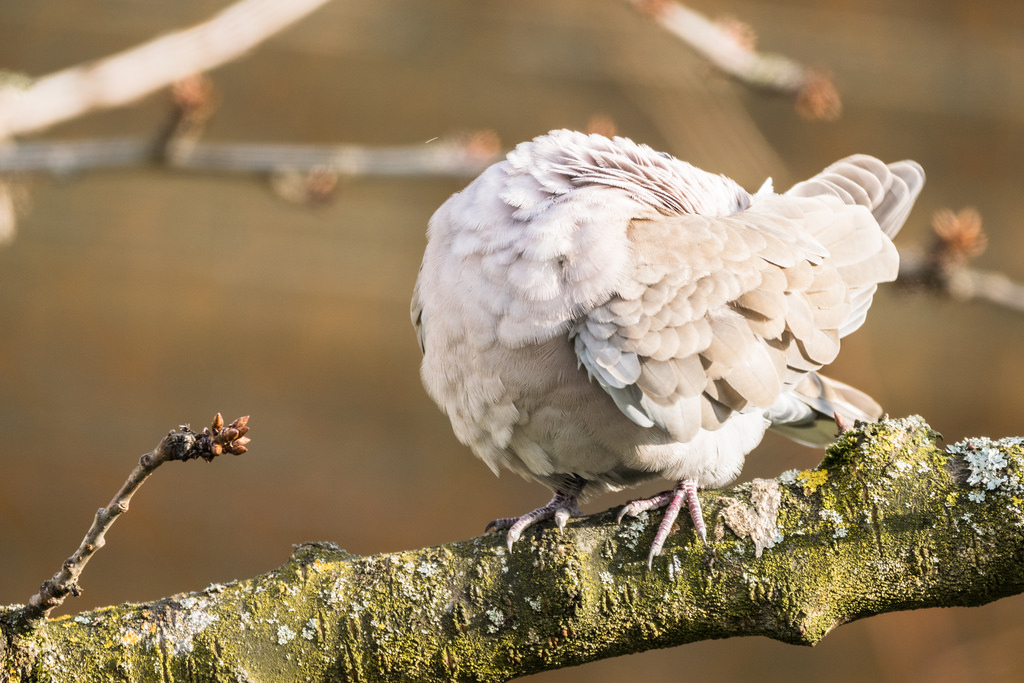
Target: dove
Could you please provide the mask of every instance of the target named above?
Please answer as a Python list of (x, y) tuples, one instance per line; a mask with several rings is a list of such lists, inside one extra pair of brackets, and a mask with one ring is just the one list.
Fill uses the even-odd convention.
[(882, 408), (865, 393), (817, 372), (836, 358), (842, 338), (862, 326), (878, 284), (896, 278), (899, 258), (891, 239), (903, 225), (924, 183), (924, 171), (913, 160), (886, 164), (868, 155), (849, 156), (779, 195), (769, 180), (756, 192), (629, 139), (558, 130), (523, 143), (449, 199), (432, 216), (410, 311), (422, 353), (421, 378), (428, 394), (448, 416), (456, 437), (497, 474), (504, 468), (546, 486), (554, 493), (549, 503), (524, 515), (493, 520), (486, 528), (505, 531), (509, 551), (527, 527), (550, 518), (561, 530), (587, 497), (660, 478), (675, 482), (673, 489), (622, 507), (618, 519), (665, 507), (647, 562), (659, 555), (684, 504), (699, 538), (708, 543), (697, 490), (721, 487), (738, 477), (746, 457), (770, 428), (805, 444), (824, 446), (834, 439), (837, 425), (879, 419)]

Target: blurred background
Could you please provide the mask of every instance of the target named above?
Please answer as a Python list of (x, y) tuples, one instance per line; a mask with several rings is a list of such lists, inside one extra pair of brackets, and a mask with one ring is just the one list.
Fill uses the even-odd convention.
[[(242, 457), (164, 467), (143, 487), (83, 575), (84, 596), (66, 604), (65, 611), (158, 598), (268, 571), (285, 562), (294, 543), (324, 539), (361, 555), (408, 549), (473, 537), (491, 518), (524, 512), (547, 501), (549, 492), (507, 473), (498, 480), (459, 443), (418, 382), (419, 351), (407, 316), (430, 214), (469, 178), (346, 179), (332, 202), (312, 207), (286, 203), (252, 178), (139, 169), (34, 181), (23, 188), (18, 232), (0, 255), (0, 604), (24, 602), (78, 545), (97, 508), (107, 502), (138, 458), (175, 425), (251, 413), (252, 449)], [(918, 160), (929, 181), (897, 244), (926, 243), (932, 211), (974, 205), (984, 218), (991, 245), (975, 264), (1024, 281), (1024, 193), (1024, 3), (965, 0), (700, 0), (691, 6), (710, 16), (733, 16), (756, 28), (760, 47), (830, 70), (845, 103), (841, 119), (813, 124), (796, 116), (791, 99), (753, 90), (718, 74), (684, 45), (620, 0), (432, 0), (336, 0), (241, 60), (212, 72), (222, 100), (203, 140), (323, 144), (412, 145), (462, 131), (492, 130), (505, 149), (556, 127), (585, 128), (597, 116), (628, 136), (756, 188), (770, 174), (780, 190), (850, 152)], [(980, 607), (887, 615), (841, 627), (812, 650), (755, 638), (699, 643), (535, 676), (534, 681), (749, 680), (1009, 681), (1024, 678), (1024, 597)], [(967, 436), (1024, 435), (1024, 316), (990, 306), (903, 294), (882, 289), (863, 329), (849, 339), (829, 374), (868, 390), (893, 415), (921, 414), (951, 443)], [(227, 2), (132, 0), (7, 1), (0, 6), (0, 68), (37, 76), (115, 52), (207, 18)], [(90, 114), (33, 139), (69, 139), (153, 134), (169, 110), (165, 94), (132, 107)], [(770, 437), (748, 460), (744, 479), (815, 466), (822, 454)], [(585, 509), (597, 512), (659, 486), (592, 501)]]

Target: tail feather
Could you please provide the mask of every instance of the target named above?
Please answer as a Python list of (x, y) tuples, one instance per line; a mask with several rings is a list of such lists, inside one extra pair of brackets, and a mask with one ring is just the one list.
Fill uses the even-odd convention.
[(893, 163), (887, 166), (893, 175), (891, 186), (883, 202), (871, 210), (883, 231), (891, 238), (898, 233), (908, 216), (924, 184), (925, 176), (923, 168), (915, 162), (907, 160)]
[[(899, 232), (924, 184), (925, 175), (920, 165), (912, 161), (901, 161), (889, 164), (867, 155), (854, 155), (833, 163), (815, 176), (793, 186), (786, 194), (803, 197), (835, 196), (848, 205), (862, 206), (868, 209), (883, 232), (890, 239)], [(852, 287), (849, 291), (850, 314), (839, 328), (840, 337), (844, 337), (860, 327), (871, 304), (878, 280), (869, 280), (865, 285)], [(877, 267), (880, 262), (876, 260), (864, 261), (864, 267)], [(890, 275), (882, 280), (894, 279), (897, 270), (893, 268)], [(888, 249), (895, 255), (891, 242), (887, 241)]]
[(891, 238), (899, 232), (924, 184), (925, 175), (921, 165), (909, 160), (886, 164), (875, 158), (867, 155), (854, 155), (836, 162), (813, 177), (794, 186), (786, 194), (805, 197), (825, 195), (836, 195), (846, 203), (864, 206), (869, 209), (883, 232)]
[(850, 424), (856, 421), (875, 421), (882, 416), (882, 407), (866, 394), (846, 384), (810, 371), (794, 389), (781, 396), (768, 412), (767, 416), (771, 424), (771, 429), (805, 445), (814, 446), (824, 446), (834, 441), (837, 429), (836, 415), (843, 423)]

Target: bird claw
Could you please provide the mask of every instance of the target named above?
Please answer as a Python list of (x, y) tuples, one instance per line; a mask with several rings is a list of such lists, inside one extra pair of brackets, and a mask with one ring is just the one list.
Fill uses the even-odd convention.
[(666, 491), (648, 499), (635, 500), (624, 506), (619, 512), (616, 519), (616, 523), (620, 523), (625, 516), (637, 517), (644, 512), (666, 506), (670, 502), (672, 495), (672, 491)]
[(534, 522), (527, 523), (520, 526), (518, 522), (510, 528), (507, 533), (506, 540), (508, 551), (511, 553), (514, 542), (518, 540), (521, 536), (522, 531)]
[(648, 568), (652, 568), (653, 558), (660, 554), (676, 520), (684, 502), (686, 503), (698, 537), (706, 545), (706, 528), (703, 518), (703, 514), (697, 494), (696, 482), (692, 480), (684, 480), (677, 483), (673, 490), (664, 492), (651, 498), (632, 501), (621, 509), (617, 517), (617, 523), (627, 516), (635, 517), (646, 511), (663, 507), (667, 507), (656, 532), (647, 560)]
[(501, 518), (489, 522), (485, 528), (485, 533), (491, 529), (498, 530), (507, 529), (507, 546), (510, 552), (514, 543), (518, 540), (526, 529), (538, 522), (552, 518), (561, 534), (566, 524), (571, 517), (582, 516), (575, 495), (557, 491), (551, 501), (546, 505), (519, 517)]
[(563, 507), (556, 510), (553, 515), (554, 522), (560, 533), (562, 533), (568, 520), (573, 515), (569, 509)]

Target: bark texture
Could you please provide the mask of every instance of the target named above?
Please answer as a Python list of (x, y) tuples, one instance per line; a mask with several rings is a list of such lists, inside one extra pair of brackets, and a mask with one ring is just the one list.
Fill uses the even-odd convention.
[(795, 644), (813, 645), (839, 625), (874, 614), (933, 606), (978, 605), (1024, 591), (1024, 438), (970, 439), (943, 450), (935, 444), (937, 436), (919, 417), (863, 425), (842, 435), (818, 468), (700, 494), (710, 528), (709, 546), (699, 544), (689, 524), (683, 524), (649, 572), (645, 556), (659, 518), (655, 514), (615, 525), (614, 510), (569, 522), (563, 535), (547, 524), (528, 531), (509, 554), (499, 534), (403, 553), (357, 557), (329, 544), (298, 545), (287, 563), (269, 574), (145, 604), (128, 604), (46, 621), (27, 634), (14, 632), (18, 605), (0, 610), (3, 676), (27, 681), (443, 681), (502, 681), (526, 674), (710, 638), (758, 634)]

